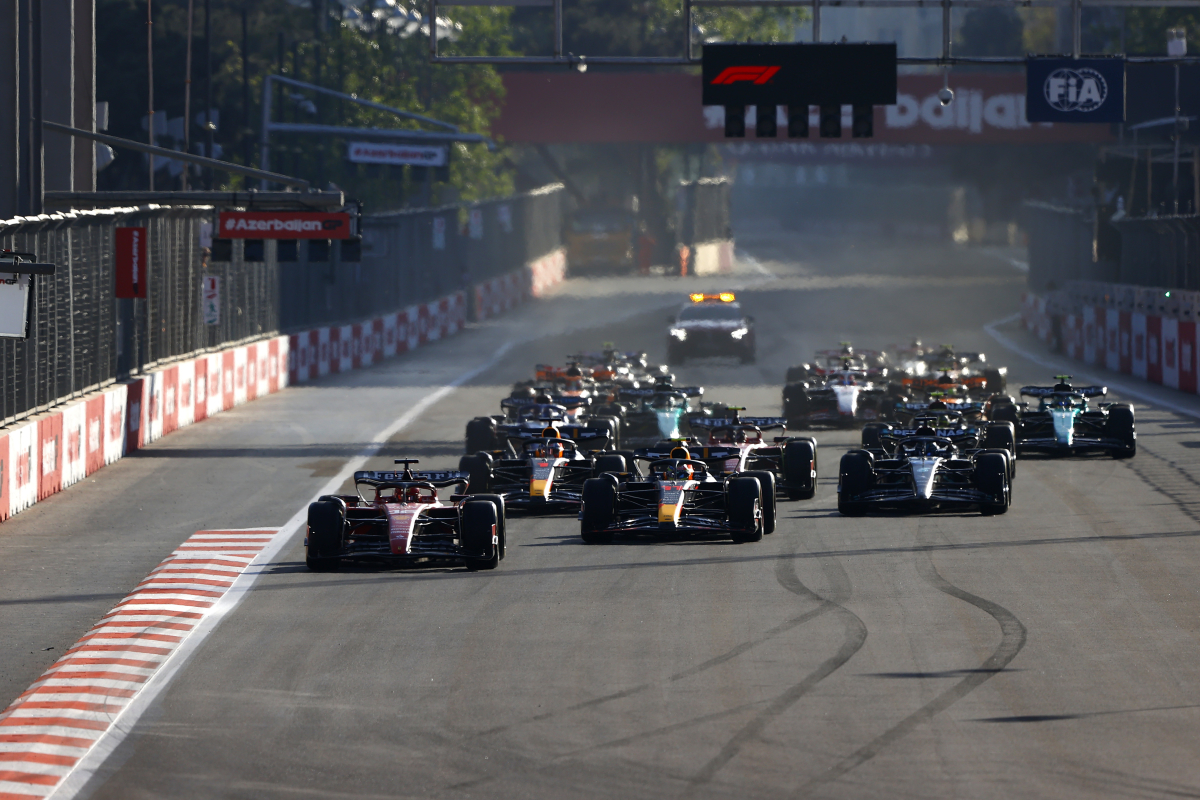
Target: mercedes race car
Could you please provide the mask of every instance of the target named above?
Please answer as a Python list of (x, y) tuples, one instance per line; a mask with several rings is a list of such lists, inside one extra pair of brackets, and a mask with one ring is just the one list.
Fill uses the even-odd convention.
[(811, 437), (777, 436), (768, 441), (763, 434), (764, 429), (786, 429), (786, 420), (778, 417), (741, 417), (740, 408), (733, 407), (727, 409), (728, 417), (710, 417), (694, 416), (689, 419), (693, 429), (708, 429), (707, 441), (697, 446), (689, 445), (694, 457), (704, 461), (715, 471), (726, 475), (763, 470), (772, 472), (778, 496), (793, 499), (810, 499), (815, 495), (817, 475), (817, 442)]
[(618, 533), (697, 534), (724, 534), (739, 543), (757, 541), (775, 529), (775, 500), (774, 477), (771, 472), (755, 471), (717, 478), (704, 461), (692, 459), (687, 448), (676, 447), (667, 459), (640, 452), (635, 459), (649, 461), (645, 474), (638, 470), (617, 474), (608, 472), (584, 482), (583, 505), (580, 515), (582, 539), (589, 543), (605, 543)]
[(918, 429), (932, 434), (949, 440), (962, 451), (1002, 450), (1008, 455), (1009, 481), (1016, 480), (1017, 452), (1014, 425), (1007, 421), (989, 421), (979, 422), (968, 420), (959, 410), (931, 408), (926, 410), (924, 415), (915, 417), (908, 425), (899, 426), (883, 423), (869, 423), (862, 431), (861, 440), (862, 448), (874, 452), (893, 453), (898, 443), (917, 434)]
[[(427, 563), (458, 563), (473, 571), (494, 569), (505, 554), (505, 503), (499, 495), (465, 495), (469, 476), (459, 472), (413, 472), (417, 459), (397, 459), (404, 469), (398, 472), (359, 471), (353, 476), (358, 495), (325, 495), (309, 505), (305, 543), (307, 568), (316, 571), (334, 571), (345, 561), (372, 561), (405, 566)], [(439, 498), (438, 490), (456, 486), (460, 490), (446, 503)]]
[(1072, 455), (1090, 452), (1106, 452), (1114, 458), (1128, 458), (1136, 455), (1137, 447), (1134, 409), (1128, 404), (1102, 402), (1092, 405), (1090, 400), (1106, 396), (1108, 387), (1100, 386), (1073, 387), (1069, 382), (1072, 376), (1059, 375), (1055, 386), (1022, 386), (1020, 395), (1038, 398), (1037, 408), (1030, 408), (1028, 403), (997, 403), (992, 410), (992, 418), (1011, 421), (1015, 426), (1017, 449), (1022, 452), (1037, 452)]
[(461, 457), (459, 469), (470, 476), (469, 492), (473, 495), (480, 493), (494, 493), (502, 497), (508, 509), (537, 513), (550, 513), (577, 510), (581, 502), (583, 483), (606, 469), (623, 471), (626, 461), (620, 456), (591, 453), (583, 453), (576, 442), (559, 436), (560, 430), (548, 426), (539, 438), (524, 440), (516, 453), (482, 451)]
[(999, 449), (974, 450), (961, 448), (950, 438), (937, 435), (933, 429), (924, 426), (892, 441), (890, 448), (852, 450), (842, 457), (839, 470), (838, 511), (845, 516), (861, 516), (870, 509), (927, 512), (973, 508), (985, 515), (1003, 514), (1007, 511), (1011, 502), (1011, 483), (1008, 451)]

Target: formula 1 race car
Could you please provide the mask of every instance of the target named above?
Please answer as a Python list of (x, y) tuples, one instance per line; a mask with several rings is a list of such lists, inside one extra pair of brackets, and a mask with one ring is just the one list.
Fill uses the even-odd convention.
[(738, 543), (759, 541), (775, 529), (774, 476), (769, 472), (750, 472), (717, 478), (704, 461), (692, 459), (687, 448), (677, 447), (667, 459), (640, 453), (635, 458), (649, 461), (647, 473), (637, 470), (617, 475), (609, 471), (584, 483), (583, 505), (580, 515), (582, 539), (589, 543), (608, 543), (616, 533), (717, 533), (727, 535)]
[(897, 439), (890, 449), (854, 450), (843, 455), (839, 469), (838, 511), (845, 516), (861, 516), (871, 509), (929, 512), (975, 507), (985, 516), (1007, 512), (1011, 502), (1011, 485), (1008, 453), (1004, 450), (962, 450), (949, 438), (938, 436), (931, 428), (921, 427), (908, 436)]
[(544, 431), (542, 437), (523, 441), (520, 450), (514, 454), (484, 451), (461, 457), (459, 469), (470, 476), (469, 492), (473, 495), (480, 493), (494, 493), (503, 498), (507, 508), (536, 513), (550, 513), (577, 510), (582, 500), (582, 488), (585, 481), (605, 470), (624, 471), (625, 461), (620, 455), (583, 453), (575, 442), (560, 437), (557, 429), (550, 427)]
[(694, 429), (708, 429), (707, 441), (697, 446), (689, 445), (694, 457), (704, 461), (715, 471), (725, 474), (736, 474), (765, 469), (774, 475), (778, 496), (793, 499), (810, 499), (815, 495), (817, 475), (817, 441), (811, 437), (778, 436), (769, 441), (763, 436), (763, 429), (786, 429), (786, 419), (775, 417), (740, 417), (741, 408), (731, 407), (726, 411), (732, 415), (724, 418), (692, 416), (688, 419)]
[[(498, 495), (465, 496), (469, 476), (459, 472), (413, 472), (411, 467), (417, 459), (396, 459), (405, 468), (399, 472), (358, 471), (353, 476), (358, 495), (325, 495), (309, 505), (306, 544), (306, 565), (313, 571), (336, 571), (343, 561), (372, 561), (405, 566), (427, 563), (463, 563), (470, 571), (494, 569), (505, 554), (505, 504)], [(451, 503), (443, 503), (437, 490), (457, 486), (461, 492), (451, 495)]]
[(1009, 480), (1016, 480), (1017, 452), (1014, 425), (1007, 421), (992, 421), (976, 422), (970, 421), (960, 412), (954, 409), (926, 409), (925, 415), (916, 417), (907, 425), (895, 426), (884, 423), (869, 423), (862, 431), (861, 440), (862, 448), (874, 452), (882, 451), (888, 454), (893, 453), (898, 442), (917, 434), (918, 429), (949, 440), (962, 451), (1003, 450), (1008, 454)]
[(626, 447), (646, 446), (664, 439), (686, 438), (691, 432), (689, 418), (694, 411), (691, 401), (703, 397), (704, 389), (697, 386), (675, 387), (665, 379), (649, 388), (623, 389), (620, 394), (622, 413), (620, 419), (622, 444)]
[(993, 419), (1009, 420), (1015, 425), (1017, 449), (1022, 452), (1037, 452), (1073, 455), (1088, 452), (1107, 452), (1114, 458), (1128, 458), (1136, 455), (1137, 447), (1134, 410), (1130, 405), (1122, 403), (1099, 403), (1092, 407), (1089, 400), (1107, 395), (1107, 386), (1073, 387), (1069, 382), (1071, 376), (1059, 375), (1055, 386), (1022, 386), (1020, 395), (1039, 398), (1037, 409), (1031, 409), (1027, 403), (996, 403), (992, 412)]
[(938, 392), (944, 395), (960, 395), (972, 398), (984, 398), (992, 394), (1005, 392), (1008, 370), (1004, 367), (986, 367), (986, 354), (979, 352), (956, 352), (951, 345), (943, 345), (935, 351), (923, 351), (919, 357), (904, 358), (901, 362), (902, 369), (899, 381), (907, 395), (929, 397), (931, 393)]
[(846, 427), (885, 418), (893, 400), (886, 387), (873, 383), (864, 371), (848, 369), (828, 374), (821, 380), (808, 379), (787, 384), (783, 390), (783, 414), (790, 428), (803, 428), (817, 426), (831, 426)]
[(507, 413), (488, 417), (478, 417), (469, 421), (466, 427), (465, 453), (472, 454), (482, 451), (505, 451), (515, 453), (522, 442), (541, 437), (546, 427), (553, 427), (564, 437), (597, 450), (614, 449), (620, 442), (621, 422), (617, 417), (605, 415), (572, 414), (572, 408), (583, 402), (576, 399), (537, 394), (533, 397), (509, 397), (501, 401), (501, 407)]
[(839, 349), (817, 350), (812, 361), (791, 367), (787, 370), (785, 382), (790, 383), (805, 381), (820, 383), (838, 373), (849, 371), (865, 374), (870, 381), (883, 384), (892, 372), (887, 354), (881, 351), (857, 349), (848, 342), (842, 342)]

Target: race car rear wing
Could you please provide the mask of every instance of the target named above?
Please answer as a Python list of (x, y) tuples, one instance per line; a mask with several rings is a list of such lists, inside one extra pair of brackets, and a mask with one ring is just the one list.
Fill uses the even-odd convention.
[[(950, 402), (945, 404), (946, 410), (963, 412), (980, 411), (984, 409), (985, 403), (981, 402)], [(906, 410), (917, 411), (928, 410), (937, 411), (940, 409), (929, 409), (930, 403), (916, 403), (908, 402), (902, 403), (898, 402), (894, 404), (894, 408), (898, 410)]]
[[(934, 435), (941, 438), (952, 439), (978, 435), (979, 428), (952, 428), (940, 429), (934, 429)], [(918, 436), (919, 435), (917, 429), (894, 429), (890, 431), (881, 431), (881, 437), (893, 439), (901, 439)]]
[(740, 416), (735, 418), (688, 417), (689, 422), (692, 426), (711, 428), (733, 426), (741, 424), (752, 425), (761, 429), (778, 428), (786, 428), (786, 418), (780, 417), (744, 417)]
[(419, 482), (428, 483), (440, 488), (462, 483), (469, 482), (469, 473), (454, 471), (415, 471), (411, 473), (411, 477), (407, 477), (405, 471), (356, 471), (354, 475), (354, 483), (383, 484), (406, 483)]
[[(587, 426), (575, 424), (576, 425), (560, 425), (557, 429), (562, 438), (577, 443), (610, 439), (610, 432), (608, 428), (588, 428)], [(520, 428), (505, 430), (511, 426), (500, 426), (500, 430), (507, 440), (514, 442), (522, 442), (545, 438), (539, 431)], [(547, 441), (553, 441), (552, 437)]]
[(671, 453), (675, 448), (682, 447), (687, 449), (693, 460), (715, 460), (737, 458), (741, 455), (737, 448), (717, 447), (709, 447), (678, 444), (666, 450), (650, 447), (635, 450), (633, 454), (636, 459), (652, 461), (672, 458)]
[(686, 397), (699, 397), (703, 396), (704, 391), (703, 387), (696, 386), (682, 387), (674, 387), (661, 384), (652, 388), (622, 388), (619, 394), (623, 397), (637, 398), (646, 397), (651, 397), (657, 394), (662, 394), (673, 392), (682, 394)]
[(1019, 394), (1023, 396), (1038, 397), (1044, 397), (1059, 393), (1075, 393), (1088, 398), (1106, 396), (1108, 391), (1107, 386), (1092, 386), (1072, 387), (1068, 390), (1042, 386), (1024, 386), (1020, 388)]

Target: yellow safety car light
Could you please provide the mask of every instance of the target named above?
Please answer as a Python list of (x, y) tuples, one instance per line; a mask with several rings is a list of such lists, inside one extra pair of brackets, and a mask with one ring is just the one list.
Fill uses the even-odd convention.
[(709, 301), (734, 302), (737, 296), (732, 292), (723, 292), (718, 294), (693, 293), (689, 295), (690, 300), (695, 303), (699, 303)]
[(719, 299), (723, 302), (734, 302), (736, 298), (734, 293), (730, 292), (724, 292), (719, 294)]
[(690, 295), (691, 301), (696, 303), (703, 302), (705, 298), (705, 295), (701, 293), (694, 293)]

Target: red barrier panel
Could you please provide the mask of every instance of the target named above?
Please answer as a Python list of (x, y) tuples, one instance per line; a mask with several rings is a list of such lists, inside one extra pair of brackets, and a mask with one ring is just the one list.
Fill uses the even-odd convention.
[(178, 375), (178, 366), (171, 366), (163, 371), (162, 404), (162, 435), (169, 434), (178, 428), (178, 406), (179, 398)]
[(9, 484), (12, 468), (9, 457), (9, 442), (7, 433), (0, 435), (0, 521), (7, 519), (10, 515), (10, 505), (11, 507)]
[(125, 418), (124, 422), (125, 430), (124, 455), (140, 448), (144, 443), (144, 421), (143, 396), (144, 382), (140, 378), (126, 383)]
[(1189, 321), (1180, 321), (1178, 325), (1179, 347), (1179, 389), (1186, 392), (1197, 393), (1196, 332), (1196, 323)]
[(1161, 318), (1162, 349), (1162, 384), (1168, 388), (1179, 389), (1178, 321), (1173, 318)]
[(86, 403), (86, 458), (85, 473), (89, 475), (104, 466), (104, 420), (105, 398), (103, 393), (88, 399)]
[(62, 413), (50, 413), (38, 420), (38, 454), (36, 467), (39, 471), (37, 498), (40, 501), (61, 490), (62, 424)]
[(1146, 380), (1161, 385), (1163, 380), (1162, 347), (1162, 332), (1161, 328), (1162, 318), (1157, 316), (1146, 316)]

